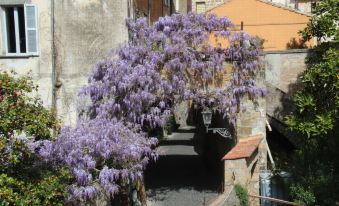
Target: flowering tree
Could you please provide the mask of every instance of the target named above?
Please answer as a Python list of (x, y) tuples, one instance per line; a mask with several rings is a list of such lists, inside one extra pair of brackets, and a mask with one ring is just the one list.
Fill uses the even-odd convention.
[[(253, 100), (260, 96), (264, 95), (264, 89), (257, 87), (254, 81), (255, 74), (259, 67), (259, 61), (258, 57), (260, 50), (256, 39), (242, 32), (230, 32), (234, 28), (229, 19), (225, 17), (219, 18), (214, 15), (198, 15), (192, 13), (185, 15), (177, 15), (161, 18), (152, 26), (148, 26), (145, 19), (139, 19), (135, 21), (127, 21), (130, 37), (128, 44), (117, 50), (112, 57), (98, 62), (89, 79), (89, 85), (84, 88), (80, 95), (91, 97), (91, 104), (75, 129), (63, 129), (58, 140), (54, 142), (45, 141), (39, 153), (49, 160), (65, 164), (71, 169), (77, 181), (71, 191), (72, 197), (91, 198), (97, 191), (96, 182), (110, 195), (116, 194), (122, 186), (141, 177), (142, 171), (150, 159), (156, 159), (156, 153), (154, 149), (157, 142), (155, 138), (150, 138), (142, 131), (146, 128), (162, 127), (171, 110), (171, 105), (176, 102), (186, 100), (192, 100), (197, 106), (210, 107), (222, 114), (228, 119), (231, 124), (235, 124), (241, 100), (246, 94)], [(231, 80), (207, 92), (206, 87), (216, 78), (226, 73), (225, 66), (226, 62), (232, 66)], [(209, 39), (214, 36), (216, 40), (216, 45), (212, 46)]]

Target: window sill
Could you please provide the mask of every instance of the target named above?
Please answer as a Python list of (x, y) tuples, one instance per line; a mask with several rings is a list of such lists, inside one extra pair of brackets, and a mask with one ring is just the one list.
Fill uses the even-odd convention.
[(0, 59), (13, 58), (26, 58), (35, 57), (39, 57), (39, 55), (37, 54), (19, 54), (21, 55), (13, 54), (10, 54), (6, 55), (0, 55)]

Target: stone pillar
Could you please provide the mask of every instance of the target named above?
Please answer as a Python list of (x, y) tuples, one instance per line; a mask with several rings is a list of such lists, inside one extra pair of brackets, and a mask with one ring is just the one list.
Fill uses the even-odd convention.
[[(241, 112), (238, 117), (236, 130), (237, 136), (237, 141), (243, 138), (253, 135), (258, 134), (262, 134), (264, 138), (259, 145), (258, 149), (257, 160), (251, 169), (250, 173), (252, 173), (246, 186), (249, 194), (255, 195), (259, 195), (259, 175), (261, 170), (267, 170), (267, 160), (266, 137), (266, 109), (265, 100), (263, 99), (258, 101), (258, 104), (254, 104), (253, 102), (248, 100), (243, 103), (247, 108), (247, 112)], [(260, 203), (259, 199), (255, 199), (251, 198), (250, 201), (250, 205), (258, 206)]]

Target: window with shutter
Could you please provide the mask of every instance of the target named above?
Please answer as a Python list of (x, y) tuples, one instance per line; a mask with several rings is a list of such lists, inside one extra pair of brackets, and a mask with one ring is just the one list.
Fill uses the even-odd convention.
[(25, 23), (26, 27), (26, 41), (27, 49), (28, 53), (37, 54), (38, 52), (38, 41), (37, 22), (37, 9), (35, 5), (30, 4), (26, 4), (25, 7), (25, 15), (26, 19)]
[(1, 7), (4, 28), (3, 31), (5, 51), (7, 55), (38, 55), (38, 41), (37, 18), (37, 9), (35, 5), (29, 4), (23, 4), (21, 5), (7, 5)]
[(171, 0), (164, 0), (165, 7), (166, 6), (170, 6), (171, 2)]
[(196, 2), (196, 13), (202, 13), (206, 11), (206, 6), (205, 2)]

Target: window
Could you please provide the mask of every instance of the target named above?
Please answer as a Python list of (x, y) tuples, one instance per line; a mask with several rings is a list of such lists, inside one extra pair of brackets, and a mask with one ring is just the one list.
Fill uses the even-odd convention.
[(171, 4), (171, 0), (164, 0), (165, 7), (166, 6), (170, 6)]
[(27, 55), (38, 54), (38, 43), (37, 20), (37, 10), (35, 5), (28, 4), (24, 4), (24, 5), (2, 6), (3, 20), (4, 30), (3, 28), (4, 36), (4, 49), (7, 55)]
[(202, 13), (206, 11), (206, 6), (205, 2), (196, 2), (196, 13)]
[(317, 5), (317, 2), (315, 1), (311, 1), (311, 11), (309, 12), (313, 12)]

